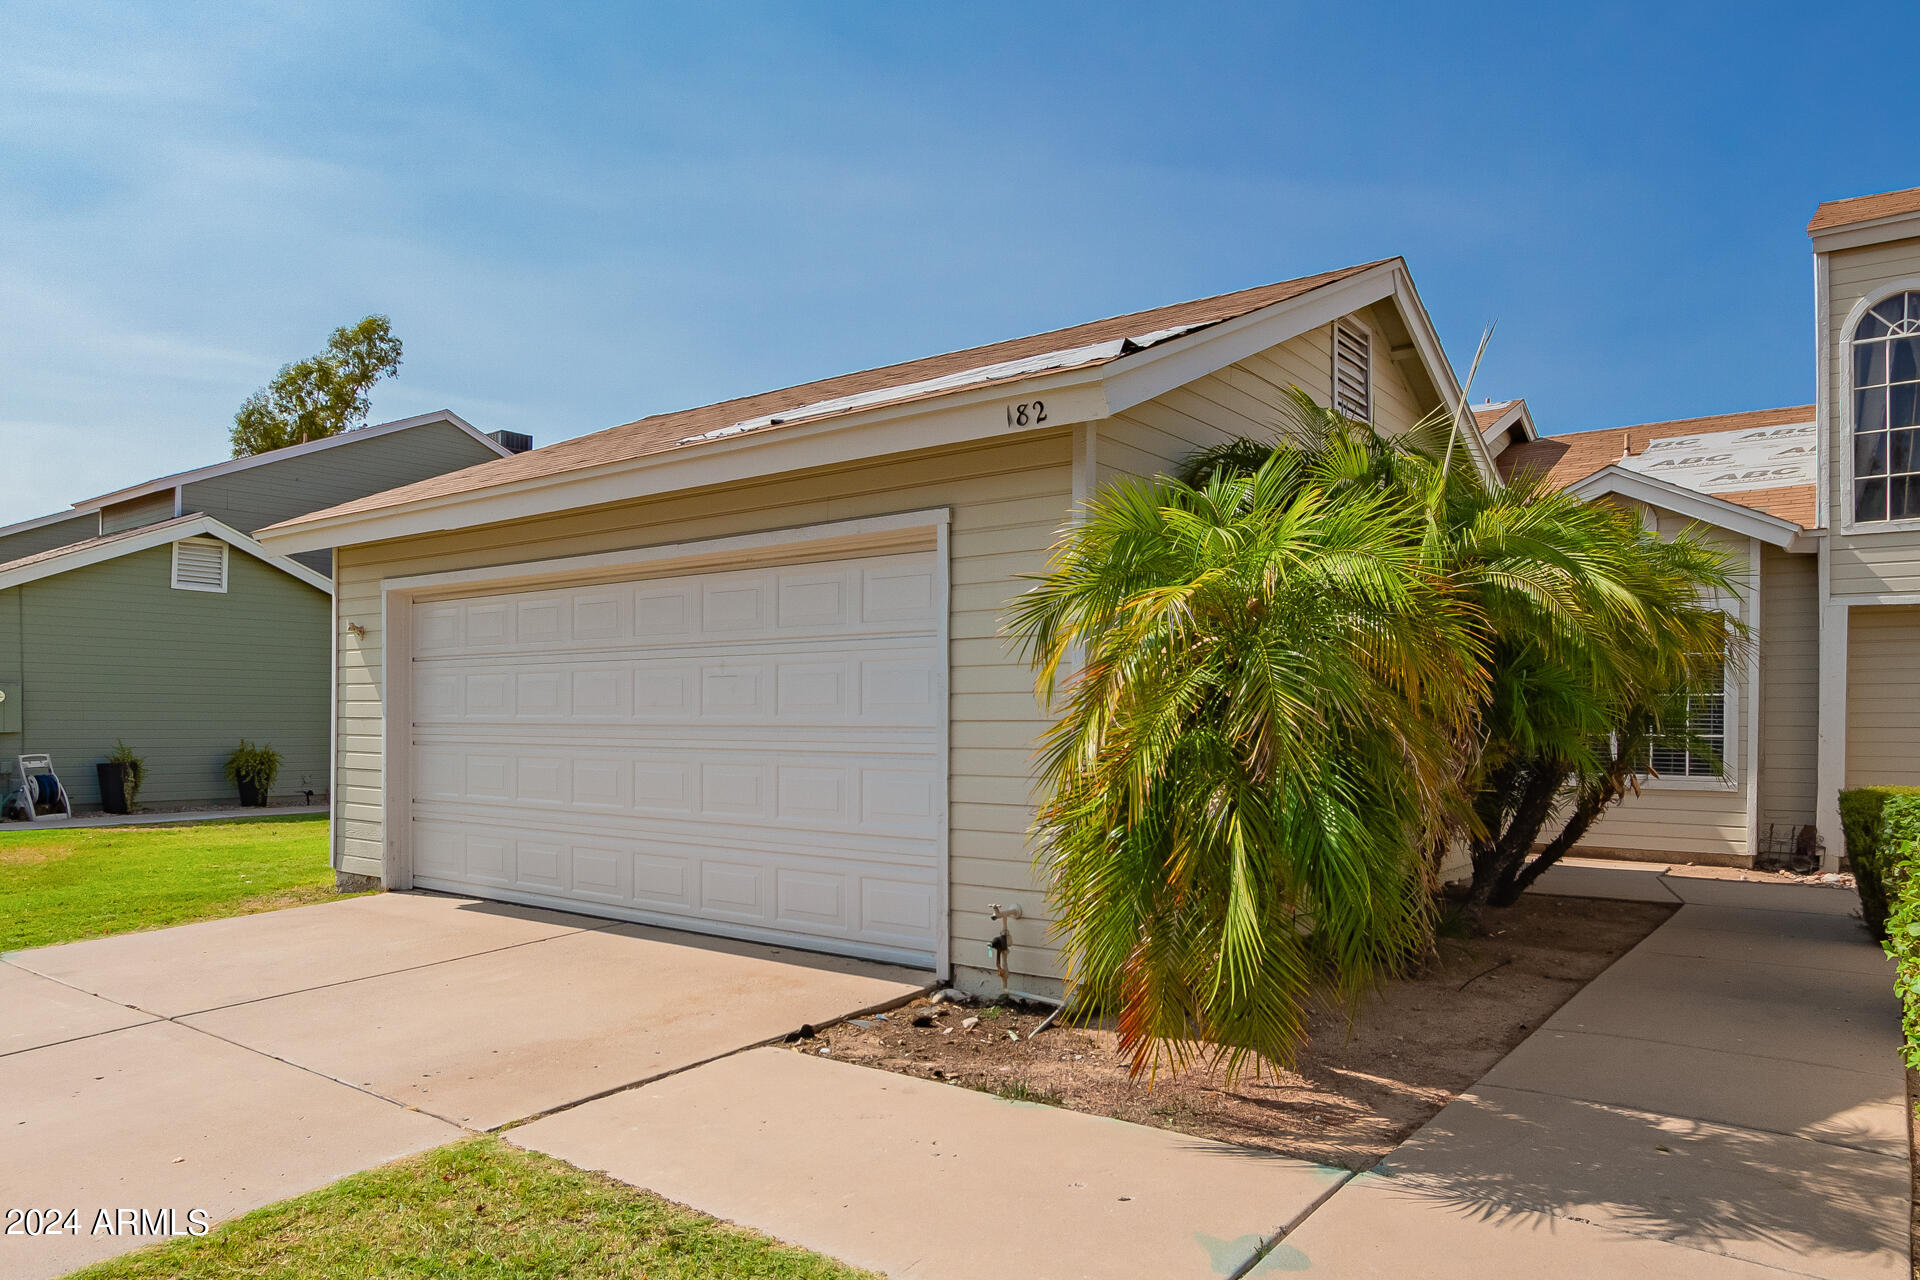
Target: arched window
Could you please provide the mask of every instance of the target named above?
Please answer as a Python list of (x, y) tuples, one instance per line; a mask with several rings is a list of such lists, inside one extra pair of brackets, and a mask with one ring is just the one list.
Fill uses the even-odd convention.
[(1863, 316), (1853, 333), (1853, 463), (1855, 519), (1862, 522), (1920, 517), (1920, 292), (1905, 292), (1885, 299)]

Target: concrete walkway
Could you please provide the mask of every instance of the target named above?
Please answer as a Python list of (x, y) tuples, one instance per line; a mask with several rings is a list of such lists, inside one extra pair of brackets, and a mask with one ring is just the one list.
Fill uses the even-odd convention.
[(150, 812), (121, 815), (99, 812), (83, 813), (70, 817), (0, 822), (0, 832), (16, 832), (123, 827), (142, 827), (294, 816), (323, 816), (329, 812), (326, 804), (260, 807), (242, 807)]
[(1681, 911), (1566, 1004), (1532, 1036), (1376, 1170), (1352, 1180), (1269, 1253), (1251, 1275), (1485, 1277), (1539, 1273), (1561, 1277), (1908, 1276), (1905, 1079), (1895, 1054), (1899, 1033), (1889, 965), (1850, 914), (1857, 906), (1851, 891), (1666, 874), (1662, 869), (1588, 864), (1556, 868), (1539, 887), (1549, 893), (1680, 901)]
[(727, 1055), (794, 1030), (914, 994), (926, 975), (873, 964), (535, 909), (429, 894), (383, 894), (20, 952), (0, 956), (0, 1186), (3, 1204), (77, 1211), (80, 1235), (0, 1237), (0, 1278), (48, 1277), (149, 1242), (154, 1234), (91, 1231), (99, 1210), (173, 1210), (179, 1223), (195, 1208), (217, 1221), (329, 1183), (373, 1165)]
[(509, 1139), (900, 1280), (960, 1280), (1008, 1273), (1038, 1280), (1311, 1275), (1479, 1280), (1513, 1276), (1676, 1278), (1907, 1275), (1907, 1159), (1897, 1019), (1888, 966), (1855, 919), (1852, 891), (1672, 875), (1656, 867), (1587, 865), (1558, 869), (1542, 887), (1551, 893), (1677, 901), (1682, 910), (1550, 1018), (1545, 1026), (1374, 1171), (1361, 1176), (1203, 1140), (770, 1048), (742, 1054), (510, 1130)]

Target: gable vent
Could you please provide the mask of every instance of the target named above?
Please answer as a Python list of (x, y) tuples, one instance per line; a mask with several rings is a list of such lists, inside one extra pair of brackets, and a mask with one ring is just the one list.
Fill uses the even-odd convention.
[(176, 589), (224, 593), (227, 589), (228, 546), (224, 541), (208, 538), (189, 538), (172, 543), (172, 587)]
[(1333, 366), (1332, 371), (1333, 407), (1345, 416), (1365, 422), (1371, 422), (1370, 349), (1370, 336), (1366, 330), (1348, 321), (1336, 321), (1333, 327)]

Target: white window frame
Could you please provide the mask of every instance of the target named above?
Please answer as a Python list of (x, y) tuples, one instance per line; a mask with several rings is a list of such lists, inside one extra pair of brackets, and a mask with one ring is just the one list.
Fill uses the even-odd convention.
[(1828, 418), (1842, 424), (1842, 441), (1831, 442), (1831, 448), (1840, 454), (1843, 480), (1840, 531), (1844, 535), (1887, 533), (1920, 532), (1920, 518), (1878, 521), (1858, 521), (1854, 496), (1854, 438), (1855, 434), (1853, 336), (1861, 320), (1870, 310), (1896, 294), (1920, 291), (1920, 275), (1883, 283), (1857, 301), (1849, 311), (1836, 335), (1822, 336), (1842, 368), (1836, 380), (1840, 385), (1838, 412)]
[[(178, 539), (171, 544), (171, 588), (178, 590), (225, 594), (228, 590), (230, 562), (230, 548), (224, 540), (198, 537)], [(219, 550), (219, 581), (217, 585), (182, 581), (180, 575), (180, 547), (188, 544), (205, 545), (209, 543)]]
[[(1719, 775), (1682, 775), (1641, 773), (1637, 775), (1641, 789), (1674, 790), (1735, 791), (1739, 789), (1745, 754), (1741, 748), (1745, 709), (1741, 685), (1735, 676), (1744, 673), (1753, 665), (1730, 659), (1722, 663), (1723, 735), (1722, 770)], [(1732, 622), (1741, 617), (1740, 600), (1717, 594), (1712, 603)]]
[[(1374, 334), (1370, 326), (1356, 315), (1348, 315), (1335, 320), (1330, 329), (1330, 386), (1329, 407), (1369, 424), (1373, 423), (1374, 401)], [(1344, 326), (1359, 334), (1366, 344), (1366, 360), (1364, 368), (1365, 388), (1365, 412), (1359, 415), (1347, 414), (1340, 404), (1340, 329)]]

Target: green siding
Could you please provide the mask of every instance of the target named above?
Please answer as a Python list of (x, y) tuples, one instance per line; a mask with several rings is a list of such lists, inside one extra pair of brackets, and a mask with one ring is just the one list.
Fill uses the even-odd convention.
[(497, 452), (451, 423), (432, 423), (253, 467), (189, 485), (185, 487), (183, 511), (207, 513), (248, 534), (285, 519), (498, 458)]
[(50, 752), (77, 806), (99, 804), (95, 766), (121, 737), (145, 759), (149, 776), (140, 796), (143, 803), (235, 802), (238, 797), (221, 772), (224, 759), (242, 737), (272, 745), (285, 757), (275, 796), (295, 796), (305, 785), (324, 793), (328, 774), (329, 596), (237, 550), (230, 553), (226, 594), (171, 589), (171, 547), (161, 546), (0, 592), (0, 682), (18, 671), (24, 732), (0, 735), (0, 759), (8, 769), (22, 749)]
[(0, 563), (5, 563), (99, 536), (99, 518), (97, 513), (89, 511), (67, 519), (0, 538)]
[(105, 535), (145, 526), (173, 518), (175, 514), (175, 493), (169, 489), (124, 502), (102, 507), (99, 512), (100, 534)]

